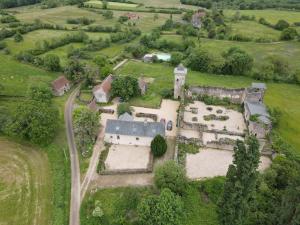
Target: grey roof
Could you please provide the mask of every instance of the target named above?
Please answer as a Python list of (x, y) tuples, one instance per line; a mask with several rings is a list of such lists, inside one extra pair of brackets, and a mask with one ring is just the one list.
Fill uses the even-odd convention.
[(259, 115), (258, 119), (262, 122), (266, 124), (270, 124), (271, 122), (269, 118), (270, 116), (264, 104), (260, 102), (252, 102), (246, 101), (245, 103), (248, 109), (249, 109), (250, 115)]
[(187, 73), (187, 68), (185, 67), (181, 64), (180, 64), (174, 69), (174, 73), (177, 74), (179, 73), (180, 74), (186, 75)]
[(106, 124), (105, 133), (114, 134), (133, 136), (142, 137), (154, 137), (157, 135), (165, 136), (165, 128), (163, 124), (158, 122), (150, 122), (132, 121), (116, 120), (112, 120), (108, 119)]
[(126, 112), (125, 113), (119, 116), (119, 120), (128, 121), (133, 121), (133, 116)]
[(252, 88), (262, 89), (266, 89), (266, 87), (265, 83), (252, 83)]

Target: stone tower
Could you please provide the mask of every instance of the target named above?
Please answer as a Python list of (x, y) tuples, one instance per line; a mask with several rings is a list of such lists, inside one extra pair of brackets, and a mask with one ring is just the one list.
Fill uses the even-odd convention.
[(181, 64), (174, 69), (174, 99), (178, 99), (181, 95), (182, 90), (185, 83), (185, 79), (187, 74), (187, 68), (186, 68)]

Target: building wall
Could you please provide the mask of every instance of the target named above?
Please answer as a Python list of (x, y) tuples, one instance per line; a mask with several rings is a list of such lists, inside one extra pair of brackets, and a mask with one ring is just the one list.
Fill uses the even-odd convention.
[(65, 86), (55, 91), (54, 90), (54, 95), (57, 96), (62, 96), (70, 89), (70, 85), (68, 84), (65, 85)]
[(105, 133), (104, 140), (104, 141), (112, 144), (131, 145), (146, 146), (150, 146), (153, 139), (154, 138), (148, 137), (141, 137), (133, 136), (121, 135)]
[(263, 124), (257, 122), (249, 121), (249, 127), (248, 125), (249, 133), (254, 135), (258, 138), (266, 138), (266, 136), (268, 132), (268, 131), (264, 126)]
[(199, 95), (205, 95), (212, 96), (220, 98), (224, 98), (226, 97), (230, 99), (232, 101), (231, 102), (240, 104), (244, 102), (245, 98), (245, 90), (244, 88), (238, 89), (230, 89), (215, 87), (202, 87), (198, 86), (196, 87), (190, 87), (189, 92), (190, 95), (196, 94)]
[(181, 92), (183, 85), (184, 87), (185, 81), (185, 75), (177, 74), (175, 74), (174, 87), (174, 98), (177, 99), (180, 97)]
[(96, 99), (97, 102), (103, 103), (107, 103), (109, 99), (109, 97), (106, 93), (101, 90), (99, 90), (95, 92), (94, 95)]

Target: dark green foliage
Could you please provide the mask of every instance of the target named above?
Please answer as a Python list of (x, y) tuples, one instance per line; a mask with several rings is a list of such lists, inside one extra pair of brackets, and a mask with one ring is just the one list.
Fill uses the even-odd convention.
[(8, 45), (4, 42), (0, 42), (0, 50), (2, 50), (6, 48), (7, 46)]
[(126, 51), (130, 53), (131, 53), (134, 58), (140, 58), (144, 56), (147, 52), (148, 51), (147, 47), (144, 47), (146, 46), (139, 44), (135, 44), (137, 45), (131, 45), (127, 47), (126, 46)]
[(172, 89), (163, 89), (160, 94), (161, 94), (162, 98), (165, 99), (172, 99), (174, 94), (174, 90)]
[(14, 40), (15, 42), (19, 42), (23, 41), (23, 37), (19, 32), (14, 35)]
[(204, 50), (199, 48), (191, 52), (191, 53), (187, 59), (187, 66), (191, 68), (193, 70), (198, 71), (205, 72), (209, 71), (212, 60), (212, 56), (210, 55), (208, 51)]
[(46, 86), (34, 86), (30, 87), (28, 95), (30, 99), (40, 102), (43, 102), (49, 104), (51, 103), (53, 95), (51, 90), (50, 87)]
[(203, 181), (200, 185), (200, 191), (207, 195), (210, 200), (214, 203), (217, 204), (217, 203), (219, 199), (222, 194), (223, 187), (225, 182), (225, 178), (223, 177), (214, 177), (214, 178)]
[(296, 29), (289, 27), (290, 28), (286, 28), (281, 32), (280, 39), (283, 40), (291, 40), (295, 39), (295, 38), (298, 34), (296, 30)]
[(112, 85), (111, 94), (112, 92), (112, 97), (121, 97), (123, 101), (128, 101), (130, 98), (139, 96), (141, 94), (140, 91), (138, 84), (138, 80), (136, 78), (128, 76), (120, 76), (113, 80)]
[(127, 16), (120, 16), (118, 20), (118, 22), (123, 23), (129, 20)]
[(0, 18), (0, 22), (3, 23), (8, 23), (19, 22), (18, 18), (17, 20), (15, 16), (11, 15), (5, 15), (7, 16), (3, 16)]
[(112, 74), (113, 70), (112, 66), (109, 64), (107, 64), (101, 67), (100, 68), (100, 77), (103, 79), (105, 79), (108, 75)]
[(67, 23), (70, 24), (75, 24), (88, 25), (92, 24), (95, 20), (84, 17), (80, 17), (82, 18), (71, 18), (67, 19)]
[(61, 68), (60, 63), (60, 59), (57, 55), (53, 54), (47, 54), (44, 58), (44, 65), (47, 70), (52, 71), (60, 71)]
[(175, 66), (179, 65), (184, 58), (184, 57), (183, 53), (179, 52), (175, 52), (171, 54), (171, 59), (170, 61), (171, 65)]
[(86, 29), (86, 31), (91, 32), (102, 32), (113, 33), (121, 31), (121, 28), (119, 26), (111, 27), (99, 25), (91, 25), (93, 26), (88, 26)]
[(156, 186), (160, 189), (167, 188), (176, 193), (182, 196), (185, 192), (188, 184), (187, 182), (187, 178), (184, 170), (182, 166), (178, 165), (176, 162), (172, 161), (168, 161), (163, 164), (163, 165), (159, 166), (155, 169), (155, 173), (154, 180)]
[(125, 43), (130, 41), (134, 39), (138, 36), (141, 35), (141, 31), (137, 28), (131, 28), (124, 31), (111, 34), (110, 37), (112, 43), (116, 43), (117, 42), (121, 43)]
[(108, 19), (112, 19), (113, 17), (113, 11), (109, 10), (107, 10), (102, 13), (102, 14), (104, 18)]
[(140, 223), (144, 225), (181, 225), (181, 219), (183, 215), (183, 204), (180, 198), (173, 193), (168, 189), (163, 189), (159, 196), (152, 195), (142, 200), (138, 207), (138, 212)]
[(65, 71), (64, 71), (67, 76), (68, 79), (75, 82), (78, 82), (83, 79), (84, 71), (84, 66), (79, 60), (73, 59), (69, 61), (67, 66), (65, 67)]
[(254, 137), (250, 136), (246, 142), (247, 147), (244, 142), (238, 140), (237, 145), (234, 149), (234, 157), (233, 164), (229, 166), (224, 187), (224, 192), (218, 205), (218, 208), (220, 224), (225, 225), (236, 225), (245, 224), (246, 219), (249, 214), (249, 210), (252, 199), (255, 193), (256, 179), (257, 181), (258, 174), (257, 170), (259, 162), (260, 157), (259, 146), (258, 140)]
[(91, 152), (94, 142), (95, 142), (98, 129), (99, 125), (99, 118), (97, 113), (92, 111), (85, 107), (79, 107), (74, 110), (73, 115), (73, 124), (76, 143), (78, 150), (80, 151), (82, 155), (86, 156)]
[(244, 75), (248, 73), (252, 70), (253, 64), (253, 58), (246, 52), (236, 47), (233, 47), (223, 54), (223, 56), (225, 59), (225, 64), (223, 69), (223, 73), (227, 74), (238, 75)]
[(160, 135), (156, 135), (158, 136), (155, 136), (151, 143), (151, 150), (152, 154), (156, 157), (160, 157), (165, 154), (165, 153), (167, 150), (167, 144), (165, 138)]
[(132, 114), (132, 110), (133, 110), (128, 103), (120, 103), (117, 108), (117, 112), (118, 116), (123, 115), (121, 114), (127, 113)]
[(274, 28), (278, 30), (282, 30), (281, 31), (289, 27), (289, 23), (287, 21), (283, 20), (279, 20), (275, 25)]

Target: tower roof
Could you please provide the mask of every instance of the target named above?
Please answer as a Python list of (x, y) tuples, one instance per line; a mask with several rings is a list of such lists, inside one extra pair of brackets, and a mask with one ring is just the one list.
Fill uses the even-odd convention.
[(180, 74), (185, 75), (187, 74), (187, 68), (182, 65), (184, 64), (180, 64), (174, 69), (174, 73), (176, 74)]

